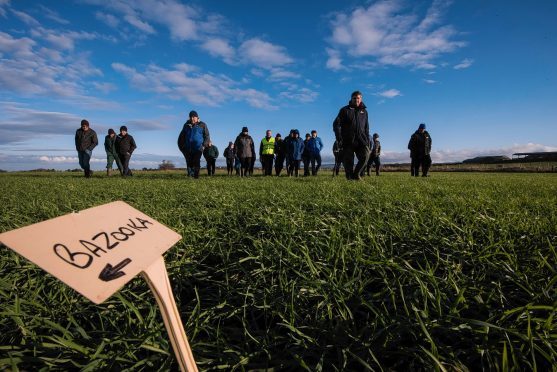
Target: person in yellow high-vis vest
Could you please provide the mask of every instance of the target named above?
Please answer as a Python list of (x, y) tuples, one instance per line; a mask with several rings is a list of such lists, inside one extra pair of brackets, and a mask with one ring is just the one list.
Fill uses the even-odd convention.
[(267, 129), (266, 135), (261, 141), (259, 150), (260, 160), (263, 168), (263, 172), (264, 176), (272, 176), (273, 165), (274, 155), (275, 139), (272, 135), (272, 131)]

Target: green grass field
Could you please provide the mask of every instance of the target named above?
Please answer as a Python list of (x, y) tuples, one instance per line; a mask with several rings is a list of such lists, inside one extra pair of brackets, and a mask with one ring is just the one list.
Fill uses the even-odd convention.
[[(108, 202), (121, 199), (182, 234), (183, 239), (165, 255), (169, 275), (194, 356), (201, 370), (249, 370), (256, 369), (329, 371), (340, 370), (556, 370), (557, 361), (557, 174), (433, 173), (431, 178), (411, 178), (408, 174), (390, 173), (356, 182), (331, 177), (329, 171), (316, 178), (230, 178), (222, 176), (192, 180), (177, 172), (139, 172), (133, 179), (108, 178), (97, 175), (88, 180), (71, 173), (0, 175), (0, 224), (2, 232)], [(92, 303), (7, 248), (0, 247), (0, 370), (174, 370), (178, 368), (158, 309), (146, 283), (139, 277), (100, 306)]]

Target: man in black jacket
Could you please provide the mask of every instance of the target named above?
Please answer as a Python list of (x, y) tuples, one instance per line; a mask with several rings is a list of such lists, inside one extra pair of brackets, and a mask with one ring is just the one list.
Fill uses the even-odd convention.
[[(369, 126), (368, 114), (365, 105), (362, 100), (362, 92), (356, 91), (351, 94), (351, 99), (348, 105), (340, 109), (339, 113), (333, 123), (333, 128), (338, 146), (343, 149), (343, 163), (345, 170), (346, 178), (360, 180), (360, 172), (366, 165), (370, 153)], [(356, 167), (354, 169), (354, 154), (358, 160)]]
[(135, 142), (132, 136), (128, 134), (126, 126), (120, 126), (120, 134), (116, 140), (116, 149), (121, 162), (122, 170), (122, 176), (132, 176), (132, 172), (129, 168), (129, 163), (131, 156), (133, 152), (137, 147)]
[(421, 123), (416, 131), (412, 135), (409, 142), (408, 147), (410, 151), (411, 161), (411, 176), (419, 176), (420, 165), (422, 168), (422, 177), (428, 177), (428, 172), (432, 162), (430, 154), (432, 142), (431, 137), (425, 129), (426, 127), (425, 123)]
[(90, 169), (90, 161), (92, 154), (93, 149), (97, 146), (98, 142), (97, 134), (94, 130), (90, 128), (90, 124), (87, 120), (83, 119), (81, 122), (81, 128), (76, 131), (75, 138), (75, 144), (78, 155), (80, 167), (84, 170), (84, 174), (86, 178), (91, 177), (92, 173)]

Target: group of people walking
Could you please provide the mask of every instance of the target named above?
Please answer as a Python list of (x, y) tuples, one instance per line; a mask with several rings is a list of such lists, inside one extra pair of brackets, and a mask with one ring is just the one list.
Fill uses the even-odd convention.
[[(132, 172), (129, 167), (129, 163), (132, 153), (137, 147), (134, 139), (127, 131), (127, 126), (121, 126), (119, 135), (118, 136), (112, 128), (108, 130), (108, 134), (105, 138), (104, 146), (107, 157), (107, 175), (109, 175), (115, 161), (121, 176), (132, 176)], [(90, 178), (93, 173), (90, 168), (90, 161), (93, 149), (98, 145), (98, 138), (96, 133), (90, 126), (89, 122), (85, 119), (81, 121), (81, 127), (76, 131), (75, 140), (75, 144), (78, 156), (80, 166), (84, 171), (85, 178)]]
[[(358, 180), (366, 174), (370, 175), (373, 167), (376, 175), (380, 175), (381, 159), (381, 146), (377, 132), (371, 136), (368, 113), (360, 91), (354, 91), (347, 106), (341, 108), (333, 123), (333, 130), (336, 139), (333, 146), (335, 161), (333, 176), (338, 175), (342, 163), (347, 180)], [(274, 168), (275, 176), (280, 176), (284, 167), (288, 176), (299, 177), (301, 162), (304, 167), (304, 176), (317, 175), (321, 166), (321, 152), (324, 146), (315, 129), (306, 134), (303, 140), (298, 129), (291, 129), (289, 134), (284, 140), (279, 132), (273, 137), (271, 130), (267, 130), (265, 136), (259, 143), (259, 156), (264, 176), (272, 176)], [(207, 124), (200, 120), (196, 111), (190, 111), (188, 120), (184, 124), (177, 141), (178, 147), (186, 160), (187, 176), (199, 179), (201, 155), (206, 159), (208, 176), (214, 176), (219, 150), (211, 141)], [(223, 154), (226, 160), (228, 176), (235, 174), (243, 177), (252, 176), (256, 159), (255, 142), (249, 133), (248, 127), (244, 126), (234, 141), (230, 141)], [(128, 134), (126, 126), (121, 126), (119, 136), (110, 128), (105, 139), (105, 149), (107, 156), (107, 176), (115, 160), (121, 176), (133, 176), (128, 164), (132, 154), (137, 147), (132, 136)], [(431, 162), (430, 154), (432, 141), (424, 123), (421, 123), (415, 133), (411, 136), (408, 146), (411, 158), (411, 176), (419, 176), (420, 166), (423, 177), (427, 177)], [(75, 142), (80, 164), (87, 178), (92, 174), (89, 163), (93, 150), (98, 144), (97, 136), (87, 120), (82, 120), (80, 129), (76, 131)], [(358, 161), (354, 165), (354, 157)]]
[[(299, 176), (300, 164), (304, 162), (304, 175), (309, 177), (311, 163), (311, 175), (317, 175), (321, 164), (321, 157), (320, 153), (323, 147), (323, 142), (317, 135), (317, 130), (312, 130), (311, 135), (306, 133), (306, 139), (302, 140), (298, 129), (292, 129), (287, 137), (283, 139), (279, 132), (273, 137), (271, 130), (267, 130), (265, 136), (259, 143), (259, 157), (262, 167), (263, 176), (273, 176), (273, 169), (276, 176), (280, 176), (285, 167), (288, 176)], [(250, 135), (247, 127), (243, 127), (241, 132), (236, 138), (234, 142), (230, 141), (224, 153), (227, 164), (227, 175), (236, 174), (243, 177), (252, 175), (256, 157), (255, 142)]]

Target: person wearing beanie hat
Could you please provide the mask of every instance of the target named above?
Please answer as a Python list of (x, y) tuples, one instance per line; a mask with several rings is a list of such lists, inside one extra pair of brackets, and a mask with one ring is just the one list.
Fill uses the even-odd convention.
[(98, 145), (98, 140), (96, 132), (90, 128), (89, 122), (85, 119), (83, 119), (80, 124), (80, 128), (76, 130), (75, 139), (75, 144), (78, 156), (80, 167), (84, 170), (84, 174), (86, 178), (91, 177), (92, 173), (90, 169), (90, 161), (92, 154), (93, 149)]
[(275, 160), (275, 174), (276, 176), (280, 176), (280, 174), (284, 166), (284, 162), (286, 154), (285, 143), (286, 140), (283, 140), (280, 133), (277, 133), (275, 137), (275, 143), (274, 152), (276, 157)]
[(430, 154), (431, 151), (432, 141), (430, 134), (425, 130), (426, 126), (425, 123), (421, 123), (416, 131), (412, 135), (409, 142), (408, 147), (410, 151), (411, 163), (411, 175), (417, 177), (419, 176), (420, 166), (422, 169), (422, 177), (428, 177), (428, 172), (432, 162)]
[(233, 175), (234, 166), (234, 162), (236, 157), (236, 152), (234, 144), (232, 141), (230, 141), (227, 148), (224, 150), (224, 154), (223, 154), (226, 160), (227, 168), (227, 173), (229, 176)]
[(241, 132), (237, 137), (234, 144), (236, 149), (236, 153), (240, 161), (241, 166), (240, 171), (240, 177), (246, 177), (251, 174), (249, 169), (252, 169), (252, 164), (255, 160), (255, 155), (256, 157), (254, 142), (251, 136), (249, 135), (248, 128), (244, 126)]
[[(341, 108), (333, 123), (333, 127), (338, 147), (344, 149), (342, 150), (346, 179), (360, 180), (360, 172), (366, 165), (369, 157), (370, 149), (370, 128), (368, 114), (366, 107), (362, 100), (362, 92), (356, 91), (351, 94), (351, 98), (348, 105)], [(354, 154), (358, 161), (354, 168)]]
[(128, 135), (127, 127), (124, 125), (120, 127), (120, 135), (116, 139), (115, 147), (117, 152), (120, 159), (121, 167), (121, 175), (124, 177), (133, 176), (132, 172), (129, 168), (129, 163), (133, 152), (137, 147), (134, 139), (129, 133)]
[(209, 131), (207, 125), (202, 121), (200, 121), (197, 112), (192, 110), (189, 114), (189, 118), (184, 124), (177, 141), (178, 146), (186, 161), (187, 171), (187, 177), (199, 178), (200, 165), (200, 161), (203, 151), (210, 141)]
[(110, 128), (107, 136), (105, 136), (104, 146), (107, 157), (106, 174), (110, 177), (110, 171), (114, 162), (116, 162), (117, 167), (121, 175), (122, 174), (121, 163), (115, 146), (116, 140), (116, 134), (114, 130)]

